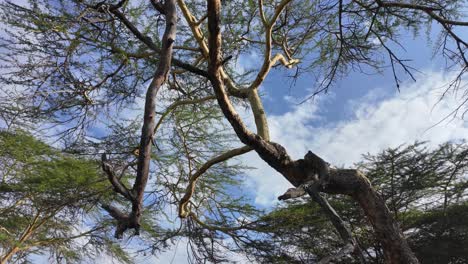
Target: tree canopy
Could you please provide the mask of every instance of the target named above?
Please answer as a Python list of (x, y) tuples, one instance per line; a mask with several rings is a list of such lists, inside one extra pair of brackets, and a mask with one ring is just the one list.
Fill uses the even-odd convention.
[(2, 263), (25, 260), (32, 255), (40, 255), (46, 252), (58, 262), (66, 261), (72, 262), (95, 256), (100, 250), (116, 256), (125, 261), (129, 259), (118, 245), (113, 245), (106, 234), (110, 228), (108, 220), (102, 219), (98, 222), (93, 223), (92, 218), (96, 218), (97, 209), (96, 204), (100, 201), (112, 199), (112, 193), (109, 189), (109, 185), (101, 175), (98, 162), (92, 160), (80, 159), (64, 154), (27, 134), (21, 131), (10, 132), (0, 131), (0, 162), (2, 169), (0, 173), (2, 180), (0, 184), (0, 197), (2, 201), (0, 207), (0, 254)]
[[(79, 214), (91, 217), (92, 237), (107, 250), (127, 260), (125, 252), (107, 234), (111, 217), (114, 236), (118, 239), (135, 235), (147, 246), (140, 251), (159, 252), (180, 236), (188, 238), (194, 261), (229, 261), (222, 253), (227, 249), (237, 251), (244, 249), (252, 256), (277, 261), (318, 261), (326, 263), (351, 255), (355, 261), (363, 263), (368, 259), (390, 263), (422, 263), (429, 254), (420, 256), (428, 247), (426, 237), (445, 227), (436, 225), (435, 219), (462, 212), (466, 156), (462, 146), (448, 143), (435, 152), (423, 149), (421, 143), (402, 149), (391, 149), (378, 156), (367, 156), (360, 170), (332, 167), (312, 150), (299, 159), (291, 158), (288, 148), (272, 141), (261, 91), (270, 73), (283, 68), (295, 79), (313, 73), (315, 90), (305, 96), (304, 101), (326, 92), (351, 71), (379, 73), (390, 67), (397, 89), (405, 73), (414, 80), (414, 69), (400, 51), (404, 33), (411, 32), (416, 37), (437, 27), (440, 36), (432, 43), (435, 54), (445, 57), (448, 69), (455, 69), (458, 73), (445, 91), (460, 94), (466, 103), (468, 93), (462, 81), (468, 68), (465, 13), (466, 1), (419, 0), (403, 1), (362, 0), (270, 1), (186, 1), (182, 0), (148, 1), (93, 1), (31, 0), (24, 3), (2, 1), (0, 17), (5, 26), (0, 39), (1, 76), (0, 117), (5, 127), (1, 144), (5, 144), (3, 178), (0, 195), (6, 198), (5, 224), (8, 258), (31, 245), (53, 248), (54, 241), (67, 242), (78, 236), (69, 223)], [(280, 199), (293, 199), (307, 194), (315, 202), (295, 205), (264, 215), (242, 195), (242, 176), (249, 170), (234, 158), (254, 150), (259, 157), (293, 185)], [(292, 224), (268, 232), (278, 232), (284, 241), (275, 242), (272, 249), (256, 238), (255, 230), (284, 217)], [(311, 241), (297, 241), (306, 232), (293, 223), (300, 220), (322, 225)], [(243, 55), (258, 53), (261, 59), (251, 67), (238, 64)], [(45, 131), (53, 148), (16, 129), (28, 130), (33, 134)], [(421, 212), (420, 203), (438, 196), (444, 203)], [(243, 107), (251, 112), (252, 126), (235, 110)], [(80, 257), (62, 248), (58, 256), (72, 260)], [(417, 225), (435, 229), (426, 234), (413, 230)], [(38, 227), (38, 223), (53, 224), (49, 233)], [(289, 249), (304, 253), (299, 260), (290, 255)], [(453, 114), (464, 113), (467, 104), (461, 103)], [(273, 253), (281, 243), (293, 244)], [(26, 206), (25, 221), (21, 213), (20, 206)], [(270, 255), (261, 255), (267, 249)]]
[[(466, 209), (467, 203), (467, 143), (447, 143), (433, 149), (428, 148), (426, 143), (417, 142), (411, 145), (388, 149), (375, 155), (367, 154), (358, 166), (366, 173), (373, 185), (385, 199), (393, 215), (398, 221), (403, 232), (407, 235), (411, 247), (421, 263), (465, 263), (468, 258), (465, 248), (468, 244), (467, 237)], [(264, 263), (312, 263), (328, 256), (330, 252), (338, 252), (342, 246), (342, 242), (317, 205), (305, 200), (288, 203), (259, 218), (255, 229), (260, 234), (254, 242), (245, 244), (244, 250)], [(362, 211), (357, 208), (352, 200), (341, 197), (330, 197), (330, 201), (350, 225), (365, 252), (368, 263), (384, 263), (382, 249)], [(341, 259), (339, 263), (355, 263), (349, 257)]]

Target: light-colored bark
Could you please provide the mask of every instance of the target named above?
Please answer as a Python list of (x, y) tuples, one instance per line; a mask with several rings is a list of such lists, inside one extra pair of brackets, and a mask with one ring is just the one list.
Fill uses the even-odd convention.
[(199, 177), (203, 175), (209, 168), (218, 163), (225, 161), (229, 159), (246, 153), (252, 150), (249, 146), (246, 146), (234, 149), (233, 149), (211, 159), (205, 163), (190, 177), (188, 187), (187, 185), (185, 193), (179, 203), (179, 217), (184, 218), (191, 215), (188, 206), (190, 199), (194, 193), (196, 187), (196, 183)]

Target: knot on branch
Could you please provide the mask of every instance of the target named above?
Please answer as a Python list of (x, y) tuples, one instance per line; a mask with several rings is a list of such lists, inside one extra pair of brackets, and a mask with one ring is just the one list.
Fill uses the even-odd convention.
[(287, 190), (286, 193), (278, 197), (279, 200), (283, 200), (295, 198), (300, 197), (306, 194), (308, 189), (313, 189), (317, 191), (322, 188), (327, 184), (329, 176), (330, 169), (329, 168), (329, 164), (317, 155), (310, 151), (303, 157), (305, 158), (294, 161), (292, 169), (289, 172), (287, 176), (289, 181), (298, 188), (292, 188)]
[(305, 184), (305, 183), (310, 184), (314, 182), (319, 183), (320, 186), (323, 186), (327, 184), (329, 173), (330, 172), (329, 163), (325, 162), (322, 158), (310, 151), (302, 158), (304, 159), (299, 159), (293, 162), (291, 167), (288, 172), (286, 176), (291, 183), (296, 187)]
[(123, 235), (126, 230), (131, 229), (135, 229), (135, 231), (134, 235), (139, 235), (140, 233), (139, 231), (140, 227), (139, 218), (135, 216), (137, 215), (132, 214), (128, 214), (124, 213), (119, 209), (111, 205), (103, 204), (101, 207), (111, 215), (117, 222), (117, 226), (114, 235), (115, 238), (119, 239), (123, 238)]
[(273, 152), (276, 157), (276, 159), (282, 162), (283, 164), (281, 165), (285, 166), (290, 163), (291, 159), (286, 150), (283, 146), (277, 143), (270, 141), (268, 143), (274, 150)]

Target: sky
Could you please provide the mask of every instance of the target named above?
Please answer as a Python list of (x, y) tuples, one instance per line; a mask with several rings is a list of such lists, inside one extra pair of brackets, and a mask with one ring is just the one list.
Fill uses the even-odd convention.
[[(404, 82), (401, 88), (402, 92), (398, 92), (390, 85), (369, 84), (369, 90), (361, 97), (339, 101), (332, 94), (330, 98), (318, 99), (315, 103), (296, 105), (290, 110), (282, 114), (270, 115), (269, 122), (272, 140), (281, 144), (285, 147), (293, 158), (302, 158), (307, 151), (311, 150), (321, 156), (333, 165), (339, 167), (351, 167), (360, 160), (362, 154), (369, 153), (375, 154), (389, 147), (396, 147), (402, 144), (428, 140), (428, 144), (433, 146), (451, 140), (457, 140), (468, 139), (468, 122), (458, 117), (454, 117), (450, 115), (455, 105), (460, 102), (453, 98), (447, 98), (439, 102), (444, 85), (451, 80), (451, 76), (440, 72), (426, 71), (428, 77), (416, 82)], [(269, 207), (277, 203), (276, 197), (284, 192), (290, 186), (287, 181), (257, 157), (256, 153), (250, 153), (241, 159), (245, 164), (257, 168), (250, 173), (248, 179), (249, 186), (254, 190), (256, 203), (260, 206)], [(325, 106), (331, 107), (335, 104), (343, 104), (340, 108), (346, 109), (348, 118), (344, 118), (328, 122), (328, 110)], [(291, 101), (290, 97), (286, 97), (282, 99), (285, 103)], [(439, 124), (447, 116), (451, 116)]]
[[(262, 86), (260, 91), (263, 97), (268, 119), (272, 141), (282, 144), (293, 158), (301, 158), (309, 149), (319, 155), (334, 166), (341, 167), (351, 167), (360, 160), (362, 154), (368, 153), (375, 154), (387, 148), (420, 141), (427, 141), (430, 147), (451, 140), (468, 140), (468, 120), (452, 114), (453, 109), (461, 103), (461, 97), (450, 93), (440, 101), (447, 84), (453, 79), (455, 72), (445, 71), (443, 58), (432, 56), (433, 49), (426, 44), (428, 39), (435, 39), (436, 35), (420, 36), (416, 41), (409, 33), (400, 41), (405, 44), (406, 52), (401, 53), (403, 57), (412, 59), (411, 65), (421, 71), (415, 74), (416, 82), (410, 80), (408, 76), (400, 72), (400, 76), (403, 81), (398, 92), (390, 68), (381, 74), (370, 75), (354, 72), (337, 81), (328, 93), (318, 95), (312, 100), (299, 104), (307, 93), (314, 90), (313, 76), (303, 75), (296, 82), (295, 86), (291, 86), (291, 80), (284, 76), (288, 74), (282, 70), (273, 70)], [(259, 208), (270, 209), (278, 204), (277, 197), (291, 187), (285, 179), (262, 161), (255, 153), (251, 152), (239, 158), (243, 165), (256, 168), (246, 173), (245, 178), (248, 194)], [(140, 258), (139, 263), (187, 263), (187, 245), (185, 240), (181, 240), (170, 250), (157, 257), (149, 256)], [(259, 58), (254, 54), (240, 58), (239, 67), (254, 65)], [(253, 120), (246, 109), (237, 109), (249, 125), (253, 129)], [(113, 263), (112, 259), (105, 255), (95, 263)], [(244, 261), (238, 256), (233, 256), (240, 264)], [(464, 79), (461, 86), (468, 85), (468, 80)], [(133, 113), (123, 113), (123, 115), (133, 115)]]
[[(428, 141), (429, 147), (451, 140), (468, 140), (468, 122), (459, 115), (453, 116), (454, 109), (462, 103), (461, 94), (448, 94), (440, 100), (448, 85), (458, 73), (457, 69), (446, 70), (445, 60), (440, 56), (434, 56), (434, 48), (428, 44), (436, 40), (440, 28), (435, 24), (428, 35), (423, 34), (416, 37), (411, 33), (402, 32), (401, 43), (405, 43), (404, 49), (395, 47), (401, 58), (410, 60), (409, 64), (417, 70), (413, 72), (416, 81), (411, 80), (410, 76), (399, 70), (398, 77), (402, 81), (398, 91), (390, 66), (381, 73), (369, 75), (358, 72), (351, 72), (333, 85), (328, 92), (320, 94), (311, 100), (301, 103), (307, 94), (315, 90), (313, 75), (302, 75), (292, 87), (292, 79), (286, 76), (291, 73), (283, 70), (273, 70), (262, 85), (260, 92), (263, 96), (264, 105), (268, 116), (271, 140), (282, 144), (294, 159), (302, 158), (309, 149), (333, 165), (339, 167), (351, 167), (366, 153), (376, 154), (384, 149), (412, 143), (416, 141)], [(247, 183), (250, 188), (254, 200), (259, 207), (270, 208), (278, 203), (276, 198), (292, 186), (280, 175), (267, 165), (254, 153), (248, 153), (240, 159), (246, 165), (257, 168), (247, 174)], [(259, 60), (255, 54), (250, 54), (239, 59), (240, 67), (255, 65)], [(238, 110), (254, 132), (254, 123), (250, 113), (238, 108)], [(466, 87), (468, 83), (466, 77), (459, 86)], [(468, 31), (463, 36), (468, 39)]]
[[(462, 102), (455, 96), (448, 96), (440, 101), (441, 96), (447, 83), (452, 80), (453, 74), (438, 69), (436, 64), (429, 60), (426, 65), (422, 65), (420, 77), (416, 82), (409, 80), (402, 82), (399, 93), (388, 76), (364, 76), (352, 73), (347, 79), (340, 82), (339, 86), (345, 84), (350, 89), (359, 85), (365, 90), (359, 95), (350, 93), (346, 96), (339, 95), (341, 89), (335, 86), (329, 94), (319, 96), (312, 102), (297, 104), (297, 98), (287, 94), (276, 93), (265, 101), (266, 107), (271, 109), (267, 112), (272, 141), (282, 144), (293, 158), (300, 158), (310, 149), (335, 166), (342, 167), (351, 167), (360, 160), (362, 154), (369, 153), (375, 154), (389, 147), (395, 147), (417, 141), (428, 141), (428, 146), (434, 146), (450, 140), (468, 140), (468, 121), (451, 115), (453, 108)], [(279, 203), (276, 198), (292, 186), (282, 176), (267, 165), (252, 151), (238, 159), (243, 164), (255, 168), (245, 175), (249, 192), (245, 195), (252, 197), (258, 208), (270, 209)], [(186, 264), (187, 260), (186, 241), (181, 241), (173, 249), (156, 257), (145, 257), (141, 263), (171, 263)], [(250, 113), (237, 109), (246, 120), (250, 127), (253, 128), (253, 120), (249, 117)], [(264, 89), (284, 89), (277, 83), (267, 81), (270, 85), (264, 85)], [(239, 263), (246, 263), (241, 256), (232, 256), (237, 258)], [(466, 79), (463, 84), (468, 84)]]
[[(428, 146), (433, 147), (447, 141), (468, 140), (468, 120), (452, 114), (454, 109), (462, 102), (460, 97), (454, 94), (449, 94), (440, 100), (447, 85), (455, 77), (456, 71), (444, 71), (444, 60), (439, 57), (432, 57), (432, 48), (428, 46), (425, 37), (414, 40), (410, 34), (401, 41), (406, 44), (406, 52), (402, 56), (413, 59), (412, 64), (420, 73), (415, 73), (416, 83), (402, 72), (399, 77), (403, 80), (398, 91), (389, 68), (384, 74), (368, 75), (353, 72), (337, 82), (327, 94), (321, 94), (314, 99), (300, 104), (306, 93), (314, 89), (312, 76), (301, 76), (294, 87), (290, 86), (291, 81), (286, 79), (283, 71), (273, 71), (265, 81), (261, 89), (268, 118), (271, 140), (282, 144), (293, 158), (302, 158), (308, 150), (312, 150), (334, 166), (341, 167), (351, 167), (361, 159), (361, 155), (368, 153), (375, 154), (387, 148), (420, 141), (428, 141)], [(280, 175), (259, 158), (256, 153), (251, 152), (237, 159), (244, 165), (256, 168), (246, 174), (246, 183), (249, 191), (246, 195), (252, 198), (258, 208), (270, 209), (279, 204), (277, 197), (292, 186)], [(156, 258), (162, 263), (186, 263), (186, 250), (181, 241), (177, 247)], [(254, 122), (249, 111), (238, 108), (239, 112), (251, 129), (254, 130)], [(251, 66), (259, 59), (254, 54), (241, 58), (240, 63)], [(463, 79), (461, 87), (468, 85), (468, 79)], [(239, 255), (239, 263), (245, 263)], [(146, 259), (150, 263), (155, 259)], [(435, 38), (435, 34), (428, 37)]]

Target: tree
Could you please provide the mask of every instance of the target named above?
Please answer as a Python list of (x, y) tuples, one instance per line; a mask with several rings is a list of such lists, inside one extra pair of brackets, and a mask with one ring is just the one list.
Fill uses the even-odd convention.
[[(95, 205), (98, 201), (108, 200), (112, 195), (105, 180), (101, 175), (98, 164), (94, 161), (83, 159), (76, 159), (68, 155), (64, 155), (44, 143), (21, 131), (9, 132), (0, 130), (0, 163), (3, 169), (1, 173), (0, 194), (2, 201), (0, 205), (0, 263), (7, 263), (20, 260), (25, 261), (33, 254), (39, 254), (47, 252), (58, 262), (67, 261), (77, 261), (102, 251), (107, 252), (126, 262), (129, 258), (118, 245), (113, 245), (104, 235), (111, 227), (103, 219), (96, 225), (82, 223), (76, 224), (76, 218), (93, 219), (92, 215), (97, 213)], [(80, 238), (83, 242), (79, 243)]]
[[(466, 213), (467, 173), (467, 143), (445, 143), (436, 148), (428, 148), (426, 143), (419, 142), (411, 145), (388, 149), (376, 155), (365, 154), (365, 160), (358, 165), (366, 174), (387, 203), (393, 215), (397, 219), (402, 230), (408, 237), (409, 243), (419, 260), (425, 263), (462, 263), (467, 261), (466, 249), (467, 241), (466, 218), (462, 216)], [(260, 218), (255, 225), (256, 235), (251, 235), (256, 239), (243, 244), (243, 249), (263, 263), (310, 263), (328, 257), (330, 252), (339, 252), (342, 246), (340, 239), (324, 215), (320, 213), (320, 208), (307, 200), (297, 200), (279, 208)], [(382, 249), (362, 211), (356, 208), (352, 200), (341, 197), (331, 197), (330, 202), (350, 225), (364, 251), (367, 263), (383, 263), (383, 254)], [(347, 256), (341, 256), (341, 260), (334, 260), (339, 263), (355, 263)]]
[[(178, 154), (186, 162), (179, 170), (189, 179), (184, 192), (174, 188), (169, 192), (179, 205), (179, 217), (192, 219), (205, 228), (210, 227), (193, 212), (197, 181), (213, 166), (252, 150), (296, 187), (295, 193), (308, 193), (319, 203), (342, 236), (359, 258), (360, 248), (340, 218), (318, 192), (351, 196), (364, 211), (382, 245), (386, 263), (418, 263), (385, 203), (364, 175), (356, 170), (332, 169), (319, 180), (311, 181), (316, 165), (308, 158), (292, 160), (285, 147), (270, 141), (267, 119), (259, 92), (259, 88), (273, 67), (296, 68), (296, 74), (313, 71), (323, 77), (315, 94), (329, 89), (333, 82), (353, 69), (381, 69), (386, 65), (377, 55), (386, 53), (398, 88), (400, 81), (397, 67), (411, 76), (411, 68), (392, 48), (392, 42), (399, 44), (398, 32), (405, 29), (418, 30), (435, 22), (441, 25), (441, 37), (435, 48), (461, 70), (449, 89), (456, 89), (468, 65), (465, 55), (467, 44), (455, 28), (467, 26), (460, 13), (465, 1), (415, 1), (405, 2), (375, 1), (257, 1), (227, 1), (221, 9), (221, 1), (211, 0), (207, 4), (196, 2), (174, 1), (139, 3), (124, 0), (116, 2), (74, 1), (31, 1), (28, 7), (8, 2), (2, 3), (2, 20), (14, 28), (2, 42), (5, 73), (1, 80), (9, 89), (3, 93), (15, 98), (16, 105), (4, 105), (9, 122), (20, 116), (22, 120), (43, 120), (50, 124), (66, 124), (67, 128), (60, 131), (69, 146), (81, 146), (81, 151), (103, 151), (106, 138), (90, 139), (92, 123), (104, 117), (119, 123), (116, 112), (131, 106), (147, 81), (152, 80), (146, 92), (145, 109), (139, 142), (128, 149), (111, 157), (102, 156), (103, 168), (115, 191), (130, 204), (131, 210), (122, 210), (109, 204), (102, 205), (117, 221), (116, 237), (121, 237), (127, 229), (135, 229), (137, 234), (142, 224), (143, 201), (150, 173), (150, 161), (158, 158), (151, 146), (164, 145), (164, 133), (159, 130), (163, 123), (177, 131), (183, 152)], [(214, 100), (238, 138), (244, 145), (224, 152), (217, 148), (212, 159), (202, 155), (204, 149), (213, 150), (211, 143), (199, 144), (191, 122), (165, 119), (177, 108), (190, 106), (195, 115), (205, 115)], [(263, 61), (258, 69), (239, 72), (231, 62), (248, 50), (263, 53)], [(250, 131), (235, 110), (234, 105), (246, 104), (251, 108), (257, 129), (256, 133)], [(131, 153), (136, 149), (137, 158), (134, 181), (131, 188), (117, 177), (116, 166), (124, 172), (136, 163)], [(212, 131), (205, 130), (201, 138), (209, 138)], [(157, 167), (155, 174), (162, 177), (163, 167)], [(154, 113), (157, 101), (163, 110)], [(177, 22), (177, 9), (184, 18)], [(159, 91), (163, 84), (167, 84), (167, 91)], [(175, 40), (175, 24), (180, 28)], [(215, 121), (219, 115), (205, 117)], [(169, 76), (170, 64), (175, 68)], [(210, 137), (216, 146), (217, 139)]]

